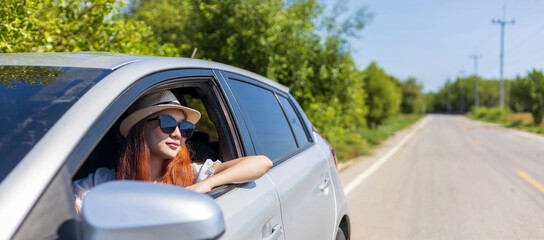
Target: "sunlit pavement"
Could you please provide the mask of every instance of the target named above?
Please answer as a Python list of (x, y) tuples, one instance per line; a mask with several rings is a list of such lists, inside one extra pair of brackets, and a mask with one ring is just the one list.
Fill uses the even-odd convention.
[(346, 192), (351, 212), (352, 239), (544, 239), (544, 164), (544, 137), (467, 119), (463, 116), (445, 115), (430, 115), (424, 125), (420, 124), (398, 133), (377, 150), (375, 156), (363, 158), (342, 171), (341, 178), (345, 191), (347, 186), (355, 186)]

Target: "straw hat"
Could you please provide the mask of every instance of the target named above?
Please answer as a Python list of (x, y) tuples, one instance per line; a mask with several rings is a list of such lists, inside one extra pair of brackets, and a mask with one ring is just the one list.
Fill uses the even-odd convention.
[(120, 133), (126, 138), (131, 128), (137, 123), (148, 116), (165, 109), (178, 109), (183, 111), (186, 116), (185, 120), (195, 124), (197, 123), (201, 116), (200, 112), (196, 110), (183, 106), (180, 103), (171, 91), (167, 90), (162, 90), (164, 91), (155, 92), (144, 96), (137, 100), (128, 110), (129, 115), (120, 123)]

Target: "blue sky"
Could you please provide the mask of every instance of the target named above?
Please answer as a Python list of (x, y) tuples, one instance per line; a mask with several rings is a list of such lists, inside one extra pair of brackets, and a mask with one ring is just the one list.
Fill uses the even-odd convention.
[[(544, 70), (544, 0), (458, 0), (454, 1), (434, 0), (347, 0), (351, 10), (366, 5), (375, 16), (363, 31), (360, 38), (350, 40), (354, 59), (359, 69), (364, 69), (373, 60), (387, 72), (402, 80), (413, 77), (423, 83), (425, 92), (438, 90), (448, 78), (452, 79), (463, 74), (470, 75), (474, 73), (474, 61), (469, 56), (476, 54), (482, 55), (478, 62), (478, 75), (487, 78), (499, 78), (500, 32), (500, 25), (492, 24), (490, 20), (502, 18), (503, 5), (506, 6), (506, 20), (515, 19), (515, 24), (505, 26), (505, 45), (504, 78), (514, 78), (518, 75), (525, 75), (533, 68)], [(332, 4), (333, 0), (326, 0), (327, 4)]]

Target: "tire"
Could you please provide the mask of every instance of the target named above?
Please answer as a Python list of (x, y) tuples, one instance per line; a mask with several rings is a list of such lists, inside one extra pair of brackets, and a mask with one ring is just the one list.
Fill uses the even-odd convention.
[(347, 240), (347, 239), (343, 230), (339, 227), (337, 230), (336, 238), (334, 239), (339, 240)]

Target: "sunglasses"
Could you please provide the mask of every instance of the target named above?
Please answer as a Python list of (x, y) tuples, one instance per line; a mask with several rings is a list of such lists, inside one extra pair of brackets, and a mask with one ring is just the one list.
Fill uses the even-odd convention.
[(156, 120), (158, 119), (160, 123), (160, 127), (162, 132), (168, 134), (170, 134), (174, 132), (177, 126), (179, 126), (180, 132), (182, 137), (186, 138), (190, 138), (192, 135), (194, 131), (195, 126), (193, 123), (184, 120), (180, 122), (177, 122), (172, 116), (166, 115), (162, 115), (164, 116), (160, 116), (149, 119), (148, 121)]

